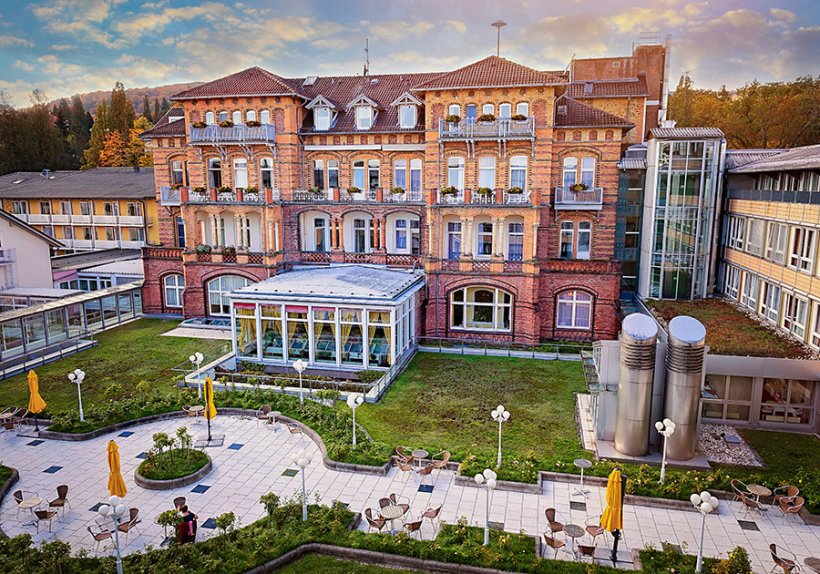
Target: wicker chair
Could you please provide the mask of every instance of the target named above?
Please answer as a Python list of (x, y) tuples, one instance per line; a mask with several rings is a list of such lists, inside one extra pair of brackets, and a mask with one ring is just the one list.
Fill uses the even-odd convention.
[(595, 552), (597, 547), (595, 545), (589, 546), (591, 545), (586, 545), (578, 544), (577, 548), (579, 552), (579, 559), (585, 556), (590, 558), (591, 561), (594, 562), (594, 558)]
[(734, 496), (733, 501), (741, 500), (742, 497), (751, 497), (752, 495), (748, 490), (747, 485), (739, 480), (735, 479), (731, 479), (730, 483)]
[(422, 535), (421, 528), (423, 522), (420, 518), (420, 520), (404, 524), (404, 527), (407, 534), (412, 537), (412, 533), (418, 532), (419, 539), (422, 539)]
[(771, 572), (775, 572), (777, 568), (781, 568), (784, 574), (790, 574), (795, 571), (800, 571), (800, 568), (796, 561), (795, 556), (789, 552), (791, 554), (791, 558), (786, 558), (782, 557), (778, 554), (776, 544), (773, 543), (769, 545), (770, 552), (775, 565)]
[(49, 508), (62, 508), (64, 518), (65, 508), (67, 504), (70, 508), (70, 504), (68, 500), (68, 493), (69, 487), (64, 484), (58, 486), (56, 490), (57, 498), (54, 499), (48, 502)]
[(429, 464), (424, 467), (418, 471), (418, 475), (420, 479), (420, 482), (424, 483), (423, 482), (425, 476), (430, 476), (435, 468), (432, 464)]
[(740, 499), (744, 506), (746, 511), (744, 517), (748, 516), (750, 512), (755, 511), (759, 513), (768, 510), (761, 503), (745, 495), (741, 495)]
[(558, 551), (565, 547), (566, 543), (563, 541), (561, 541), (547, 535), (548, 534), (544, 532), (543, 537), (547, 547), (554, 549), (554, 554), (553, 559), (557, 558)]
[[(412, 519), (412, 513), (410, 513), (410, 499), (406, 497), (400, 496), (394, 493), (389, 494), (389, 498), (392, 504), (401, 507), (403, 512), (402, 516), (407, 515)], [(400, 498), (408, 502), (400, 502), (399, 500)]]
[(33, 491), (28, 491), (18, 490), (13, 493), (13, 500), (17, 503), (18, 507), (17, 512), (17, 518), (19, 519), (20, 506), (23, 500), (30, 498), (35, 498), (39, 497), (38, 493)]
[(773, 502), (774, 505), (791, 504), (798, 497), (800, 490), (796, 486), (790, 485), (784, 485), (773, 490), (774, 499)]
[(272, 410), (270, 405), (266, 404), (256, 411), (255, 415), (257, 420), (257, 424), (261, 422), (266, 424), (270, 422), (269, 414)]
[[(412, 465), (404, 463), (401, 459), (397, 459), (396, 464), (397, 468), (403, 473), (411, 473), (415, 472), (415, 468)], [(404, 476), (408, 476), (407, 474)]]
[(434, 456), (440, 456), (441, 454), (442, 458), (437, 460), (435, 459), (431, 461), (431, 465), (438, 471), (437, 479), (442, 469), (446, 469), (448, 463), (451, 457), (451, 453), (448, 451), (443, 451)]
[[(592, 538), (593, 546), (596, 541), (598, 536), (603, 535), (606, 531), (600, 524), (600, 517), (596, 518), (592, 518), (587, 521), (585, 527), (587, 534)], [(604, 535), (604, 539), (606, 542), (606, 538)]]
[(430, 520), (431, 526), (435, 527), (434, 521), (439, 520), (439, 515), (441, 511), (443, 505), (440, 505), (436, 508), (429, 508), (420, 515), (422, 520), (426, 519)]
[(58, 515), (58, 511), (54, 510), (42, 509), (38, 509), (33, 511), (36, 518), (36, 523), (37, 531), (39, 534), (40, 522), (47, 521), (49, 525), (49, 532), (53, 531), (52, 530), (52, 519)]
[(408, 447), (403, 447), (399, 446), (401, 447), (396, 447), (396, 453), (400, 460), (405, 463), (409, 465), (413, 463), (414, 459), (413, 455), (409, 453), (412, 450)]
[(563, 532), (564, 525), (556, 520), (556, 508), (547, 508), (545, 511), (546, 518), (548, 522), (550, 530), (553, 535), (559, 532)]
[(126, 538), (125, 545), (127, 546), (128, 535), (131, 530), (136, 528), (141, 521), (139, 518), (139, 510), (136, 508), (129, 508), (129, 520), (119, 525), (118, 530), (126, 534)]
[(112, 532), (107, 530), (100, 530), (100, 532), (94, 532), (90, 526), (88, 526), (87, 529), (90, 534), (91, 534), (95, 541), (95, 552), (99, 552), (100, 545), (103, 541), (112, 539)]
[(797, 496), (789, 499), (788, 498), (789, 502), (785, 502), (781, 501), (779, 507), (785, 518), (787, 519), (789, 515), (798, 515), (801, 510), (805, 504), (805, 498)]
[(365, 517), (368, 523), (368, 533), (371, 529), (375, 528), (379, 533), (383, 530), (387, 523), (386, 519), (379, 517), (373, 518), (373, 512), (371, 508), (367, 508), (364, 512)]
[(384, 497), (384, 498), (379, 499), (378, 504), (379, 504), (379, 508), (382, 509), (393, 504), (393, 502), (388, 497)]

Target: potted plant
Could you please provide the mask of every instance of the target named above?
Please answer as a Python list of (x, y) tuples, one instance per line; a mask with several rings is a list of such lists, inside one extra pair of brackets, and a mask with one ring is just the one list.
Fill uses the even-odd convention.
[(202, 244), (200, 244), (196, 246), (196, 253), (200, 255), (208, 255), (210, 254), (212, 249), (210, 245)]
[(588, 190), (588, 187), (586, 183), (580, 182), (574, 184), (570, 186), (570, 190), (575, 192), (579, 192)]
[(171, 187), (172, 189), (177, 190), (181, 189), (184, 186), (180, 183), (176, 183), (178, 184), (173, 184)]
[(203, 128), (207, 127), (207, 126), (206, 122), (202, 121), (196, 121), (192, 123), (192, 127), (197, 128)]
[(246, 125), (249, 127), (260, 127), (262, 123), (256, 120), (250, 120), (246, 122)]
[(478, 117), (478, 121), (484, 123), (491, 123), (495, 121), (495, 116), (492, 114), (483, 114)]
[(476, 191), (477, 194), (484, 196), (491, 196), (494, 192), (495, 191), (491, 188), (487, 187), (479, 187)]
[(258, 187), (254, 186), (250, 186), (246, 188), (245, 189), (245, 194), (255, 194), (259, 193), (259, 191)]
[(516, 114), (511, 117), (512, 120), (517, 121), (525, 121), (528, 119), (526, 115), (520, 114)]
[(441, 188), (440, 192), (442, 196), (443, 195), (455, 195), (458, 193), (458, 189), (454, 186), (449, 186), (447, 187)]
[(232, 193), (232, 189), (230, 187), (226, 186), (220, 186), (217, 191), (221, 194), (226, 193)]
[(522, 194), (524, 190), (520, 187), (516, 186), (514, 187), (513, 187), (508, 190), (508, 194)]
[(390, 193), (396, 195), (405, 193), (405, 189), (399, 186), (397, 186), (391, 188)]
[(357, 193), (361, 193), (361, 189), (355, 186), (351, 186), (347, 188), (347, 193), (351, 195)]
[(223, 254), (229, 256), (235, 256), (236, 254), (236, 247), (234, 246), (225, 246), (223, 249)]
[(225, 128), (229, 128), (234, 126), (233, 122), (229, 120), (224, 120), (220, 122), (219, 121), (219, 126)]
[(313, 194), (318, 194), (320, 193), (320, 189), (316, 186), (308, 188), (308, 193)]
[(193, 192), (201, 194), (206, 192), (206, 188), (202, 186), (197, 186), (192, 189)]
[(460, 116), (455, 114), (451, 114), (446, 117), (445, 120), (447, 123), (456, 124), (460, 122)]

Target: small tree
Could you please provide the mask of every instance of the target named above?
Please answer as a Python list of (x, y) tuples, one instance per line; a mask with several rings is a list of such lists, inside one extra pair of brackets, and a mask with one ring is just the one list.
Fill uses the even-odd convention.
[(228, 512), (220, 515), (215, 518), (215, 522), (218, 529), (220, 530), (222, 534), (226, 534), (231, 531), (235, 529), (237, 522), (237, 518), (233, 512)]
[(263, 505), (268, 516), (272, 516), (280, 504), (280, 497), (272, 492), (268, 492), (260, 497), (260, 503)]

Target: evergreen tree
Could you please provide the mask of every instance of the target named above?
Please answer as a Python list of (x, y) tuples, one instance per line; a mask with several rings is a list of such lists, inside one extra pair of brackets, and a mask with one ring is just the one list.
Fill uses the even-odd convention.
[(89, 146), (84, 152), (83, 169), (97, 168), (99, 155), (104, 145), (105, 137), (109, 130), (108, 125), (108, 106), (107, 102), (104, 98), (96, 110), (96, 116), (90, 134)]
[(142, 108), (142, 114), (149, 122), (153, 123), (155, 120), (152, 115), (151, 108), (147, 94), (143, 95)]
[(83, 151), (88, 146), (92, 127), (94, 123), (93, 117), (85, 110), (81, 98), (76, 94), (72, 99), (70, 111), (70, 124), (68, 137), (70, 149), (74, 164), (74, 169), (80, 168), (83, 157)]
[(135, 118), (135, 114), (133, 105), (126, 95), (124, 87), (121, 82), (117, 82), (111, 94), (108, 112), (108, 129), (112, 131), (117, 131), (121, 134), (127, 134), (133, 125)]
[(153, 104), (153, 122), (155, 123), (162, 117), (159, 98), (155, 96)]
[(170, 103), (167, 99), (167, 98), (163, 97), (162, 99), (160, 111), (162, 115), (164, 115), (169, 111), (171, 106)]

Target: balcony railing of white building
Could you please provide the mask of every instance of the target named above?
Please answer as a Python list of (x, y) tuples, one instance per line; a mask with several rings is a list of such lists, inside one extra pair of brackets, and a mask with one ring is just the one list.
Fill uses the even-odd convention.
[(529, 116), (524, 120), (502, 119), (496, 119), (492, 121), (480, 121), (476, 119), (468, 118), (462, 119), (458, 122), (448, 122), (444, 119), (439, 119), (439, 139), (498, 139), (533, 138), (535, 131), (535, 116)]
[(593, 187), (586, 189), (574, 189), (571, 187), (555, 187), (554, 208), (558, 210), (564, 209), (593, 210), (598, 210), (602, 209), (603, 197), (603, 187)]
[(258, 126), (251, 126), (243, 124), (239, 124), (228, 127), (223, 127), (219, 125), (210, 125), (203, 127), (191, 127), (190, 136), (191, 144), (218, 144), (274, 143), (275, 139), (275, 126), (270, 124), (262, 124)]
[(484, 191), (485, 187), (480, 190), (454, 190), (451, 188), (440, 188), (437, 194), (437, 204), (446, 205), (531, 205), (531, 190), (514, 191), (498, 189), (494, 190)]
[(122, 249), (140, 249), (145, 245), (145, 241), (121, 240), (107, 240), (95, 239), (91, 240), (81, 239), (60, 239), (60, 242), (67, 248), (81, 251), (119, 248)]
[(104, 214), (83, 215), (67, 214), (13, 214), (19, 219), (33, 225), (81, 225), (85, 226), (92, 225), (111, 226), (134, 227), (143, 227), (145, 224), (145, 218), (141, 215), (126, 215)]

